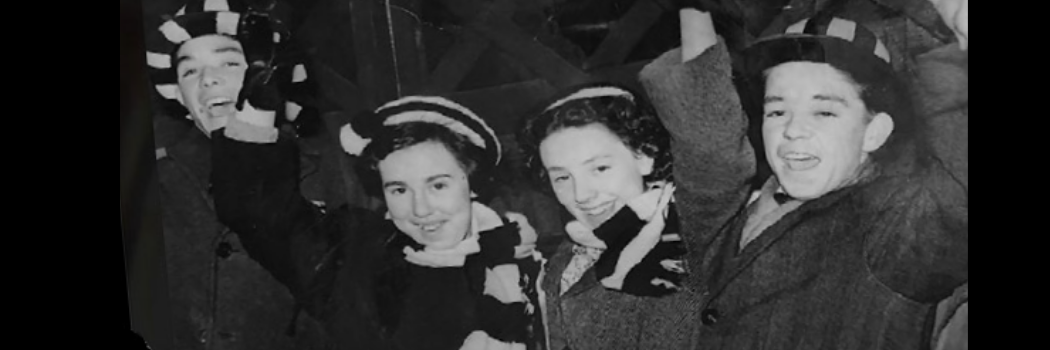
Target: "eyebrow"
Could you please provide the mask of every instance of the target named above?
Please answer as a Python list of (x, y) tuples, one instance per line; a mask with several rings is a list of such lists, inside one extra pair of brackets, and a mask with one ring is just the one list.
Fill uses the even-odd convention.
[[(446, 178), (452, 178), (452, 175), (446, 174), (440, 174), (438, 175), (434, 175), (429, 177), (424, 181), (427, 183)], [(406, 182), (400, 181), (391, 181), (383, 183), (383, 188), (386, 188), (394, 186), (407, 186)]]
[[(225, 46), (215, 49), (213, 52), (217, 54), (234, 53), (244, 54), (243, 50), (234, 46)], [(188, 55), (182, 54), (184, 55), (179, 55), (176, 59), (175, 65), (176, 67), (183, 62), (192, 58)]]
[(452, 175), (446, 174), (441, 174), (437, 175), (431, 176), (426, 179), (427, 184), (428, 183), (441, 179), (448, 178), (452, 178)]
[(403, 182), (401, 181), (391, 181), (389, 182), (384, 182), (383, 184), (383, 188), (385, 189), (390, 187), (399, 186), (403, 186), (407, 185)]
[(839, 96), (834, 95), (830, 95), (818, 94), (812, 98), (819, 101), (824, 101), (835, 102), (839, 103), (845, 106), (849, 106), (848, 102), (843, 98)]
[(587, 160), (582, 163), (584, 164), (589, 164), (597, 161), (601, 159), (612, 158), (612, 156), (610, 155), (605, 154), (601, 155), (598, 155), (588, 159)]
[(785, 98), (778, 96), (766, 96), (764, 99), (764, 103), (767, 104), (779, 102), (783, 102)]

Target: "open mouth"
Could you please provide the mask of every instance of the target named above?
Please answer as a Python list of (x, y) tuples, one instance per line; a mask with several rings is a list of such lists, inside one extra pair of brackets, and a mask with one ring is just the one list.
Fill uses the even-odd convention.
[(227, 97), (216, 97), (206, 100), (204, 103), (204, 108), (213, 116), (225, 116), (234, 113), (234, 100)]
[(798, 171), (810, 170), (820, 164), (821, 159), (812, 154), (797, 152), (786, 152), (779, 155), (789, 170)]
[(444, 224), (444, 222), (435, 222), (437, 223), (421, 224), (417, 224), (418, 227), (425, 233), (433, 233), (438, 231)]

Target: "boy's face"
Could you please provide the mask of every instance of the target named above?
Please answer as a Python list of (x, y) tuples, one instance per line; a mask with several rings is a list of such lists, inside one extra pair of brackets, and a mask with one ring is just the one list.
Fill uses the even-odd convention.
[(839, 188), (855, 178), (870, 153), (880, 147), (892, 130), (892, 122), (886, 113), (870, 116), (860, 96), (859, 88), (842, 73), (828, 64), (807, 62), (789, 62), (770, 69), (767, 79), (763, 122), (762, 126), (767, 158), (780, 183), (789, 195), (801, 199), (814, 199)]
[(238, 41), (223, 35), (209, 35), (195, 38), (184, 43), (178, 50), (174, 64), (176, 71), (180, 93), (177, 98), (189, 111), (197, 127), (207, 135), (216, 130), (225, 127), (227, 120), (236, 113), (235, 103), (242, 86), (247, 67), (247, 63), (242, 46)]

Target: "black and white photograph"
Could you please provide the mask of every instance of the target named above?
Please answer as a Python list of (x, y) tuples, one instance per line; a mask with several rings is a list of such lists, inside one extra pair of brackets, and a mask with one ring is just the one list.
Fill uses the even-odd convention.
[[(133, 6), (122, 0), (122, 113), (121, 210), (133, 331), (156, 349), (197, 350), (967, 350), (968, 343), (968, 0), (144, 0)], [(141, 183), (125, 184), (125, 118), (129, 112), (142, 130)], [(141, 79), (125, 84), (126, 56), (142, 65)], [(123, 101), (128, 94), (142, 97), (130, 112)], [(154, 209), (124, 199), (134, 192)], [(141, 25), (140, 37), (123, 28)]]

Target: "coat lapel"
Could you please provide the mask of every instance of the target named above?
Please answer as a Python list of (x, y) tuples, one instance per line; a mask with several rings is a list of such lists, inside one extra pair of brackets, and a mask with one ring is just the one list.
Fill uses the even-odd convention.
[(574, 255), (572, 251), (574, 243), (567, 238), (559, 247), (549, 262), (550, 269), (546, 274), (544, 278), (545, 289), (556, 298), (565, 298), (578, 295), (599, 285), (595, 275), (593, 266), (587, 270), (575, 284), (564, 294), (561, 293), (561, 280), (564, 272), (570, 263)]
[(710, 286), (708, 296), (704, 302), (704, 309), (726, 289), (728, 285), (757, 260), (762, 254), (770, 249), (773, 245), (795, 229), (809, 214), (826, 208), (838, 202), (850, 194), (855, 192), (858, 186), (852, 186), (845, 189), (830, 193), (819, 199), (805, 203), (795, 210), (786, 214), (779, 220), (767, 228), (742, 251), (738, 248), (747, 216), (751, 214), (750, 210), (745, 211), (735, 219), (726, 236), (722, 241), (719, 248), (719, 255), (712, 260), (713, 268), (708, 270), (711, 275), (706, 285)]

